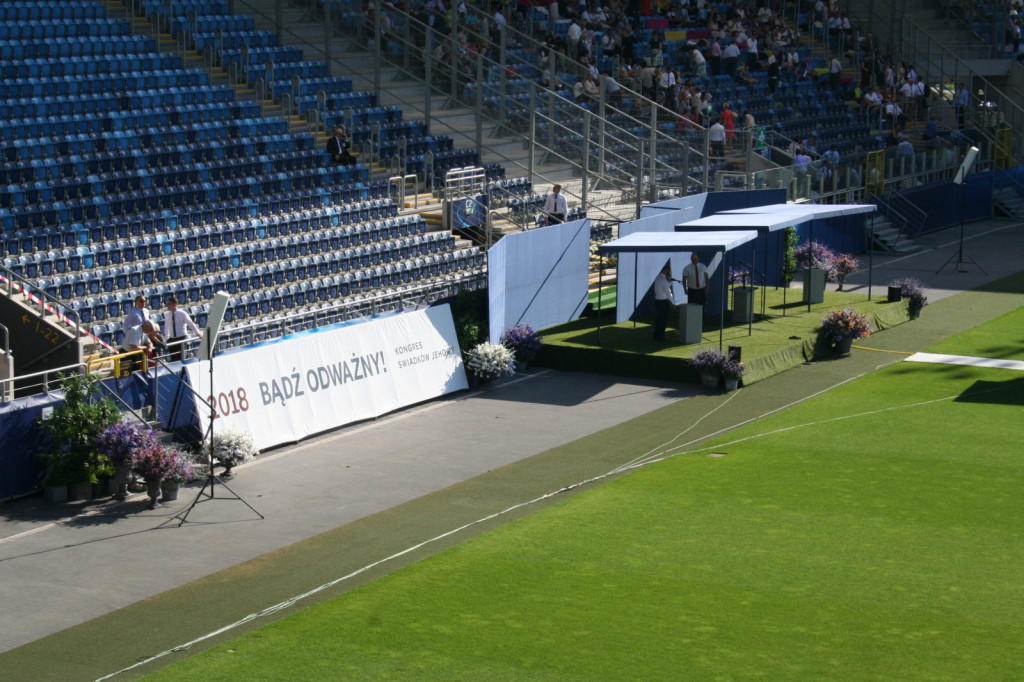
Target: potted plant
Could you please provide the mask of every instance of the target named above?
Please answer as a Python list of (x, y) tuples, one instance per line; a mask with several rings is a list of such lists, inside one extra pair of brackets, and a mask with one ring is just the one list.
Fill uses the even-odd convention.
[(795, 256), (797, 261), (804, 270), (804, 302), (812, 304), (823, 302), (825, 286), (835, 255), (831, 249), (820, 243), (811, 241), (795, 248)]
[(543, 344), (543, 340), (529, 324), (520, 323), (504, 332), (501, 337), (501, 344), (513, 352), (519, 370), (524, 370), (529, 362), (533, 360)]
[(44, 463), (46, 474), (43, 483), (44, 487), (69, 486), (71, 492), (64, 499), (88, 499), (92, 492), (92, 486), (109, 465), (109, 461), (97, 451), (94, 442), (95, 437), (110, 425), (118, 421), (120, 414), (114, 402), (107, 397), (97, 398), (99, 379), (91, 374), (62, 376), (61, 387), (64, 399), (59, 405), (37, 422), (43, 442), (40, 457)]
[(222, 475), (226, 477), (230, 476), (234, 466), (251, 461), (259, 452), (254, 443), (250, 433), (232, 429), (225, 429), (214, 432), (212, 449), (214, 459), (222, 464), (226, 468)]
[(851, 308), (844, 309), (830, 312), (828, 316), (822, 319), (822, 333), (826, 340), (834, 344), (837, 351), (841, 353), (849, 353), (852, 345), (853, 340), (869, 336), (872, 330), (865, 315)]
[(144, 448), (135, 452), (132, 464), (132, 470), (146, 481), (148, 494), (150, 498), (149, 509), (153, 509), (159, 506), (158, 499), (161, 492), (161, 481), (173, 473), (177, 465), (176, 458), (177, 451), (168, 449), (159, 443), (153, 446)]
[(697, 370), (701, 377), (702, 384), (705, 388), (714, 389), (718, 387), (724, 365), (727, 361), (726, 355), (717, 349), (708, 348), (698, 351), (691, 359), (691, 364)]
[(128, 476), (137, 453), (154, 448), (159, 442), (156, 432), (147, 425), (132, 421), (120, 421), (110, 426), (94, 439), (96, 449), (112, 463), (114, 468), (114, 480), (117, 488), (114, 494), (115, 499), (124, 500), (127, 494)]
[(838, 291), (843, 291), (843, 287), (847, 276), (859, 267), (859, 262), (852, 254), (837, 254), (831, 264), (830, 272), (832, 279), (838, 283)]
[(722, 366), (722, 376), (726, 391), (737, 390), (741, 378), (745, 372), (745, 368), (742, 362), (727, 359)]
[(915, 278), (905, 277), (907, 278), (897, 278), (889, 283), (890, 296), (890, 300), (892, 300), (891, 292), (898, 289), (900, 298), (905, 298), (909, 300), (908, 307), (908, 311), (911, 316), (915, 318), (919, 316), (922, 308), (927, 304), (927, 298), (924, 292), (924, 286), (922, 282)]
[(471, 375), (479, 384), (486, 384), (502, 376), (509, 376), (515, 374), (515, 357), (513, 351), (504, 345), (485, 342), (476, 345), (465, 354), (465, 364)]
[(178, 497), (180, 486), (193, 480), (196, 476), (196, 464), (193, 456), (181, 450), (173, 449), (171, 453), (174, 460), (174, 468), (161, 480), (162, 502), (175, 501)]

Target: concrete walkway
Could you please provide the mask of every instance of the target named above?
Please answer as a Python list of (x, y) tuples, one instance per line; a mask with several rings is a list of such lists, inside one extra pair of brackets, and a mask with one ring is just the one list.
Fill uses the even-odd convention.
[[(243, 503), (220, 496), (197, 506), (181, 529), (167, 521), (190, 503), (196, 491), (183, 490), (179, 502), (148, 512), (142, 495), (123, 503), (47, 505), (38, 497), (0, 506), (0, 650), (6, 651), (353, 522), (381, 516), (380, 547), (353, 547), (358, 556), (339, 557), (337, 565), (323, 567), (325, 575), (338, 575), (346, 565), (361, 565), (364, 553), (388, 556), (388, 535), (403, 523), (430, 537), (486, 509), (499, 509), (536, 493), (614, 468), (614, 456), (631, 459), (626, 450), (589, 461), (584, 452), (573, 467), (565, 467), (540, 453), (666, 406), (692, 403), (691, 419), (703, 418), (716, 398), (701, 395), (697, 386), (626, 380), (596, 375), (537, 370), (492, 388), (440, 400), (271, 452), (240, 468), (227, 485), (267, 518), (260, 521)], [(977, 263), (964, 274), (951, 267), (935, 273), (956, 251), (956, 229), (927, 236), (928, 251), (906, 258), (875, 258), (874, 284), (882, 297), (889, 279), (912, 275), (924, 281), (931, 302), (1021, 271), (1024, 260), (1024, 225), (999, 220), (968, 225), (965, 248)], [(879, 354), (860, 353), (854, 359), (802, 367), (741, 391), (741, 398), (700, 426), (708, 434), (825, 388), (880, 364)], [(1024, 297), (1016, 293), (987, 310), (975, 310), (973, 301), (993, 301), (993, 297), (970, 299), (948, 307), (945, 319), (929, 318), (927, 307), (922, 319), (871, 337), (873, 348), (891, 347), (908, 352), (1024, 304)], [(432, 494), (441, 496), (452, 518), (411, 518), (379, 514)], [(516, 489), (517, 465), (545, 469), (529, 491)], [(857, 272), (848, 279), (847, 289), (867, 286), (866, 273)], [(271, 605), (275, 596), (250, 589), (255, 603)], [(457, 487), (470, 479), (494, 483), (471, 489)], [(5, 655), (0, 654), (0, 678), (17, 679), (4, 674)], [(171, 633), (173, 643), (183, 642), (184, 633)], [(71, 674), (56, 674), (52, 679), (79, 679)]]

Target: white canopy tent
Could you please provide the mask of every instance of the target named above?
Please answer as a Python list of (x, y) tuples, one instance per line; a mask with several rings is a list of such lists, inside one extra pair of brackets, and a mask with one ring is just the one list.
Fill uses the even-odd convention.
[[(753, 230), (734, 230), (730, 231), (686, 232), (665, 233), (637, 232), (598, 246), (599, 254), (614, 253), (620, 254), (627, 253), (637, 254), (642, 253), (661, 253), (690, 252), (697, 250), (713, 250), (722, 253), (720, 273), (722, 288), (720, 319), (720, 350), (723, 345), (727, 278), (724, 267), (724, 254), (731, 250), (756, 239), (758, 232)], [(598, 322), (598, 337), (599, 343), (601, 327), (600, 294), (599, 287)], [(637, 284), (634, 280), (634, 293), (632, 305), (634, 311), (637, 304), (636, 298)]]
[[(773, 204), (762, 206), (728, 210), (701, 220), (720, 219), (713, 227), (709, 225), (708, 230), (726, 226), (739, 228), (756, 229), (769, 232), (815, 220), (875, 212), (877, 208), (875, 204)], [(869, 240), (869, 264), (868, 296), (871, 300), (873, 273), (873, 240)], [(693, 223), (684, 223), (685, 229), (698, 229), (690, 227)], [(808, 240), (813, 242), (813, 224)], [(729, 217), (735, 217), (738, 221), (734, 223), (729, 223)], [(748, 218), (753, 224), (741, 222)], [(677, 225), (677, 230), (684, 227)], [(696, 224), (701, 221), (691, 221)]]

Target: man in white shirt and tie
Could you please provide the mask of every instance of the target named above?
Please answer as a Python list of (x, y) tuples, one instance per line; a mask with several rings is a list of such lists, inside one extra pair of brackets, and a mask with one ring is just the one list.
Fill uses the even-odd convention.
[(544, 213), (546, 214), (549, 225), (563, 223), (567, 214), (567, 201), (565, 197), (561, 192), (562, 186), (557, 184), (552, 187), (552, 192), (547, 196), (544, 207)]
[(187, 312), (178, 308), (178, 302), (175, 296), (170, 296), (164, 301), (168, 311), (164, 317), (163, 324), (163, 335), (167, 340), (169, 361), (182, 361), (184, 356), (184, 342), (188, 337), (189, 330), (196, 336), (201, 336), (201, 331)]
[(652, 338), (656, 341), (664, 341), (670, 311), (673, 300), (673, 294), (671, 286), (671, 272), (670, 265), (666, 264), (655, 278), (654, 285), (655, 309), (656, 314)]

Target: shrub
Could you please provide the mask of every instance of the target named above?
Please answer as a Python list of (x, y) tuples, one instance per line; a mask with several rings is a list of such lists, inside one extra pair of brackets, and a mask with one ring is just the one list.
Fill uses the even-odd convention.
[(927, 298), (924, 292), (924, 286), (922, 282), (915, 278), (905, 277), (907, 278), (897, 278), (889, 283), (889, 287), (900, 287), (902, 297), (909, 300), (908, 308), (911, 315), (915, 317), (919, 315), (922, 309), (927, 303)]

